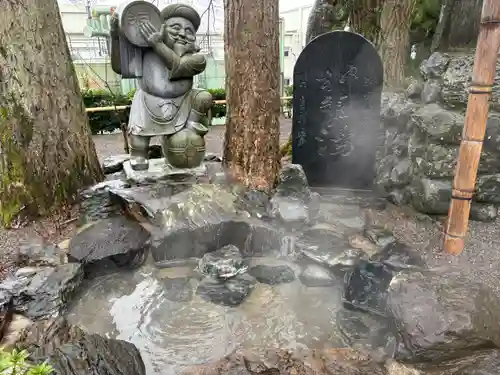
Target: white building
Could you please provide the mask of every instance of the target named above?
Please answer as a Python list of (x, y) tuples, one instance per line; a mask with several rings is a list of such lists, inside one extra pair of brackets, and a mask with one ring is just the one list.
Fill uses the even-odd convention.
[[(120, 77), (111, 70), (108, 53), (106, 39), (102, 37), (88, 37), (83, 34), (88, 21), (88, 9), (97, 6), (116, 6), (125, 0), (58, 0), (59, 9), (61, 14), (62, 22), (66, 35), (68, 44), (75, 66), (81, 84), (94, 88), (106, 88), (111, 85), (114, 89), (120, 87)], [(224, 59), (224, 43), (222, 34), (223, 24), (223, 10), (221, 6), (213, 5), (209, 12), (205, 12), (197, 37), (199, 45), (209, 60), (210, 66), (221, 66), (220, 61)], [(202, 14), (210, 4), (210, 0), (181, 0), (182, 3), (192, 5)], [(177, 0), (149, 0), (160, 8), (170, 3), (177, 3)], [(122, 89), (127, 92), (131, 87), (127, 86)], [(216, 77), (223, 81), (224, 77)], [(203, 77), (209, 81), (210, 77)], [(217, 0), (213, 4), (218, 4)], [(219, 75), (223, 73), (213, 73)]]
[(284, 24), (284, 33), (283, 40), (284, 48), (283, 71), (284, 85), (287, 86), (293, 84), (293, 70), (296, 62), (301, 52), (306, 44), (306, 34), (308, 18), (312, 8), (312, 0), (310, 4), (280, 11), (280, 16), (283, 20)]

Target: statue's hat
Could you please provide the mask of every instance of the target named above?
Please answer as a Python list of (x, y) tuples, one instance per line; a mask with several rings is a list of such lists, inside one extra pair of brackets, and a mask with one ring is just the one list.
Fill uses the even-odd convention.
[(180, 4), (172, 4), (165, 7), (161, 12), (161, 16), (164, 21), (171, 18), (175, 17), (179, 17), (184, 18), (188, 20), (192, 23), (195, 28), (195, 31), (197, 31), (201, 23), (201, 19), (199, 13), (192, 7), (188, 5)]

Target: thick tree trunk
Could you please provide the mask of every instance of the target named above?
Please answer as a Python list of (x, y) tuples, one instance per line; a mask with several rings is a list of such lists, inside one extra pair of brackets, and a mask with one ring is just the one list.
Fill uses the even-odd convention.
[(269, 191), (274, 186), (279, 166), (279, 118), (280, 110), (279, 85), (279, 21), (278, 0), (224, 0), (225, 14), (226, 87), (227, 112), (226, 131), (224, 149), (224, 163), (231, 171), (236, 179), (248, 187)]
[(306, 44), (316, 37), (328, 32), (339, 29), (343, 30), (347, 23), (351, 8), (352, 0), (316, 0), (314, 3), (309, 16), (306, 34)]
[(0, 219), (7, 226), (21, 210), (33, 215), (46, 214), (72, 203), (79, 189), (102, 179), (103, 175), (90, 134), (79, 88), (62, 27), (59, 11), (56, 0), (0, 0), (0, 145)]
[(479, 31), (481, 11), (483, 0), (443, 0), (442, 10), (434, 38), (432, 48), (434, 50), (447, 51), (447, 50), (467, 48), (474, 48), (476, 43)]
[(380, 18), (380, 53), (384, 66), (384, 83), (386, 87), (397, 88), (403, 86), (405, 81), (405, 69), (410, 56), (410, 31), (411, 19), (416, 0), (385, 0)]
[(353, 0), (353, 6), (349, 18), (351, 30), (360, 34), (373, 43), (378, 49), (380, 45), (380, 16), (383, 6), (384, 0)]

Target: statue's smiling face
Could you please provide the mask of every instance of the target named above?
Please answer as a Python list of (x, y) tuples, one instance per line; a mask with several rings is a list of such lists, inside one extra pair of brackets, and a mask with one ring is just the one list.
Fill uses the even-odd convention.
[(164, 41), (166, 45), (174, 50), (178, 54), (181, 56), (185, 54), (194, 52), (196, 49), (195, 43), (196, 39), (195, 29), (192, 22), (184, 18), (178, 17), (173, 17), (165, 21), (165, 29)]

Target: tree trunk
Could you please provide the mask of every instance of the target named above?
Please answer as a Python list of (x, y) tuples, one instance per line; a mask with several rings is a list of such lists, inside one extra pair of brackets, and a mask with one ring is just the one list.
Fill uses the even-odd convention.
[(373, 43), (378, 49), (380, 44), (380, 16), (384, 0), (353, 0), (353, 6), (349, 18), (351, 30), (360, 34)]
[(474, 48), (479, 33), (480, 19), (483, 0), (444, 0), (439, 21), (434, 38), (432, 49), (443, 51), (465, 48)]
[(279, 167), (279, 119), (280, 109), (279, 86), (279, 21), (278, 0), (225, 0), (225, 47), (227, 119), (224, 147), (224, 163), (230, 170), (235, 178), (247, 187), (268, 191), (273, 188)]
[(56, 0), (0, 0), (0, 111), (0, 219), (7, 227), (21, 210), (31, 215), (47, 214), (73, 202), (79, 189), (102, 179), (103, 175), (90, 134), (77, 80), (66, 42)]
[(352, 0), (316, 0), (311, 10), (308, 21), (306, 36), (306, 44), (316, 37), (328, 32), (339, 29), (343, 30), (348, 21), (348, 17), (351, 9)]
[(380, 53), (384, 66), (384, 86), (394, 88), (403, 87), (405, 80), (405, 69), (410, 56), (410, 33), (411, 19), (416, 0), (385, 0), (380, 18)]

